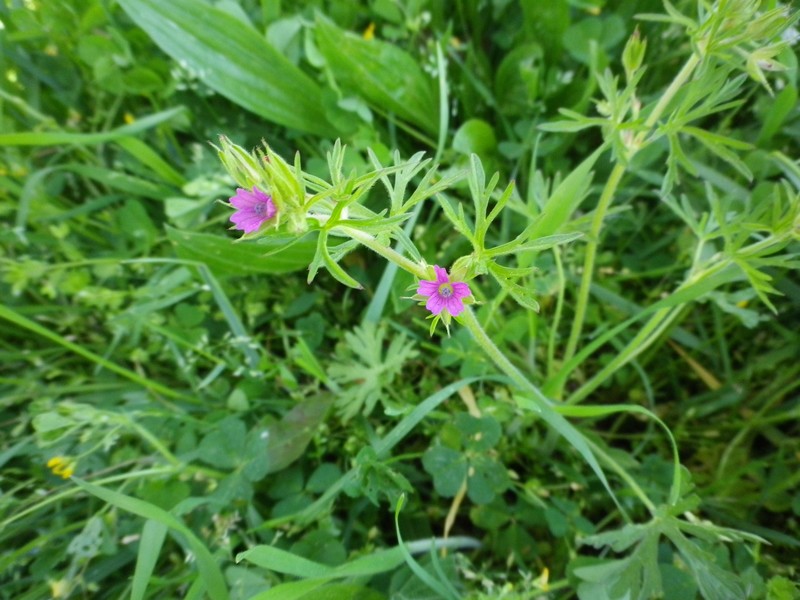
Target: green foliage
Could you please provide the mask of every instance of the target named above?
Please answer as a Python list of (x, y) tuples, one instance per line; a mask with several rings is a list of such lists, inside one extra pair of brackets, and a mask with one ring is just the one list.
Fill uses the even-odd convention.
[(275, 47), (270, 44), (245, 20), (213, 6), (205, 6), (199, 11), (195, 3), (185, 0), (167, 3), (122, 0), (121, 4), (131, 18), (168, 54), (182, 63), (183, 68), (195, 73), (203, 83), (243, 107), (269, 120), (285, 126), (320, 135), (329, 135), (334, 132), (326, 118), (320, 100), (320, 89), (309, 77), (285, 58)]
[(428, 133), (436, 133), (437, 127), (435, 95), (431, 81), (423, 72), (412, 56), (395, 45), (377, 40), (366, 40), (341, 30), (328, 20), (318, 16), (315, 26), (316, 41), (320, 52), (324, 58), (326, 68), (343, 91), (362, 95), (374, 110), (382, 112), (392, 112)]
[[(685, 497), (674, 507), (664, 507), (651, 522), (643, 525), (627, 525), (621, 529), (587, 537), (581, 542), (598, 548), (607, 546), (616, 552), (630, 551), (624, 559), (596, 560), (585, 566), (574, 566), (572, 573), (583, 582), (577, 587), (580, 598), (616, 598), (620, 597), (641, 598), (662, 597), (665, 593), (665, 580), (667, 586), (687, 586), (701, 593), (704, 598), (715, 599), (746, 597), (745, 587), (740, 579), (718, 564), (714, 553), (710, 551), (713, 544), (747, 541), (763, 541), (754, 536), (703, 522), (688, 522), (677, 518), (678, 511), (691, 510), (697, 507), (698, 497)], [(664, 554), (664, 545), (659, 541), (663, 535), (678, 551), (677, 557), (686, 566), (692, 578), (683, 577), (688, 583), (675, 583), (674, 565), (659, 560), (659, 554)]]
[[(800, 546), (797, 406), (800, 188), (796, 16), (785, 3), (752, 0), (457, 2), (395, 1), (279, 3), (231, 0), (10, 2), (0, 6), (3, 66), (0, 98), (0, 598), (492, 598), (796, 598)], [(437, 264), (472, 290), (471, 302), (443, 336), (428, 337), (426, 311), (409, 298)], [(280, 216), (241, 241), (226, 229), (236, 186), (270, 191)]]
[(344, 386), (338, 394), (335, 402), (342, 419), (346, 422), (358, 414), (369, 415), (374, 409), (379, 400), (387, 409), (402, 410), (402, 404), (398, 397), (393, 403), (388, 397), (397, 377), (402, 374), (406, 363), (418, 355), (414, 343), (402, 334), (394, 336), (386, 346), (386, 327), (367, 322), (344, 335), (344, 342), (337, 350), (336, 361), (328, 368), (328, 373), (331, 378)]
[(504, 467), (494, 456), (492, 450), (500, 440), (501, 430), (496, 420), (490, 416), (475, 417), (466, 413), (458, 413), (455, 417), (453, 432), (444, 432), (443, 435), (455, 448), (442, 445), (433, 446), (426, 451), (423, 457), (423, 467), (433, 478), (433, 484), (438, 494), (447, 497), (454, 497), (465, 484), (468, 497), (476, 504), (486, 504), (492, 502), (497, 494), (502, 493), (508, 487), (509, 483)]

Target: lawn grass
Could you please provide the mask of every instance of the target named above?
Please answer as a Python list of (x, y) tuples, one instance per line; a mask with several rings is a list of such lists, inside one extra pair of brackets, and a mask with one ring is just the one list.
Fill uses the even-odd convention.
[[(748, 0), (477, 2), (122, 0), (8, 1), (0, 7), (3, 82), (0, 91), (0, 471), (0, 599), (87, 598), (333, 599), (338, 598), (676, 598), (789, 600), (800, 596), (800, 360), (800, 244), (796, 14), (779, 2)], [(254, 195), (254, 186), (269, 194), (277, 213), (252, 232), (233, 229), (231, 199)], [(470, 294), (434, 316), (431, 297), (467, 289)]]

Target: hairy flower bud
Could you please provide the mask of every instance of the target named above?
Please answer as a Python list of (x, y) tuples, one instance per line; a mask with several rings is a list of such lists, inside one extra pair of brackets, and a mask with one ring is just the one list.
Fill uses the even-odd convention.
[(248, 152), (243, 148), (233, 143), (225, 136), (220, 136), (220, 147), (216, 147), (220, 159), (227, 171), (240, 187), (250, 191), (257, 188), (269, 197), (277, 216), (276, 226), (282, 224), (292, 233), (302, 233), (308, 230), (305, 185), (300, 176), (301, 170), (290, 165), (266, 144), (252, 152)]

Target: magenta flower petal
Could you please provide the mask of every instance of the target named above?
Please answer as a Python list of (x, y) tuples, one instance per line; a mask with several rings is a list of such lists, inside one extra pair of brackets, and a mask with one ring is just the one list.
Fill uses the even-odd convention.
[(257, 230), (264, 220), (259, 217), (248, 214), (235, 213), (230, 217), (230, 221), (233, 222), (237, 229), (239, 229), (246, 233), (250, 233)]
[(462, 282), (452, 282), (453, 292), (453, 297), (459, 299), (464, 298), (472, 294), (468, 285)]
[(426, 309), (428, 309), (432, 314), (436, 315), (440, 314), (446, 304), (446, 300), (437, 294), (432, 294), (429, 298), (426, 304)]
[(455, 317), (459, 315), (464, 309), (464, 305), (462, 300), (454, 296), (452, 296), (444, 300), (447, 309), (450, 314)]
[(462, 299), (472, 294), (468, 285), (463, 282), (451, 282), (446, 270), (436, 265), (434, 269), (436, 276), (436, 280), (423, 280), (419, 282), (417, 294), (428, 297), (426, 307), (433, 315), (439, 315), (445, 309), (450, 316), (459, 316), (465, 309)]
[(264, 222), (274, 217), (277, 210), (270, 196), (254, 186), (251, 192), (242, 188), (237, 188), (236, 195), (230, 198), (230, 203), (238, 210), (230, 217), (230, 221), (234, 223), (236, 229), (241, 230), (245, 233), (251, 233), (259, 229)]
[(430, 296), (434, 294), (438, 291), (439, 285), (437, 282), (431, 281), (420, 281), (417, 293), (426, 296)]

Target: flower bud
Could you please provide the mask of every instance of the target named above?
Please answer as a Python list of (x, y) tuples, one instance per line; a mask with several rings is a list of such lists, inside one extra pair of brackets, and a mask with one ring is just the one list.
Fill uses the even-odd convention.
[(284, 224), (292, 233), (302, 233), (308, 230), (305, 187), (300, 175), (301, 171), (291, 166), (264, 142), (263, 148), (258, 148), (253, 152), (248, 152), (243, 148), (233, 143), (225, 136), (220, 136), (220, 147), (217, 147), (218, 155), (226, 170), (241, 188), (252, 190), (257, 186), (260, 191), (269, 196), (277, 212), (279, 223)]
[(226, 170), (240, 187), (251, 189), (253, 187), (257, 185), (263, 185), (266, 183), (263, 169), (260, 169), (256, 158), (241, 147), (233, 143), (226, 136), (222, 135), (219, 138), (221, 147), (213, 146), (217, 149), (218, 155)]
[(642, 39), (637, 28), (633, 33), (626, 44), (622, 56), (622, 62), (626, 75), (627, 82), (630, 82), (641, 67), (645, 55), (647, 43), (645, 39)]

